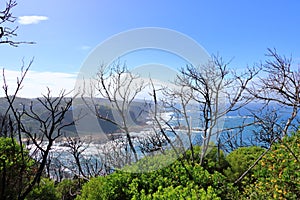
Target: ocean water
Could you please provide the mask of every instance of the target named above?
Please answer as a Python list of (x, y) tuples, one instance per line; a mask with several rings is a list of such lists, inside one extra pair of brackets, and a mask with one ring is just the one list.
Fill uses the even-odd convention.
[[(242, 140), (241, 145), (263, 145), (263, 143), (254, 140), (255, 138), (255, 132), (259, 132), (260, 126), (256, 124), (251, 125), (240, 128), (246, 124), (251, 124), (256, 120), (250, 115), (254, 110), (258, 110), (261, 108), (257, 105), (252, 105), (240, 111), (230, 113), (219, 120), (215, 128), (212, 130), (213, 136), (211, 141), (216, 143), (220, 141), (224, 141), (229, 138), (226, 136), (233, 136), (237, 134), (236, 140)], [(78, 149), (82, 151), (81, 158), (85, 173), (93, 167), (94, 172), (102, 173), (103, 163), (107, 161), (107, 155), (110, 154), (111, 162), (115, 159), (118, 162), (123, 159), (122, 155), (125, 150), (116, 151), (116, 149), (128, 147), (128, 143), (124, 142), (124, 136), (113, 141), (109, 141), (103, 144), (94, 142), (90, 140), (82, 143), (82, 146)], [(184, 149), (189, 149), (189, 139), (186, 128), (187, 126), (186, 120), (181, 116), (171, 111), (167, 111), (162, 114), (163, 121), (167, 121), (170, 126), (163, 124), (163, 128), (168, 137), (174, 144), (178, 144), (178, 136), (184, 145)], [(65, 144), (65, 142), (56, 142), (52, 148), (51, 155), (55, 158), (53, 164), (53, 170), (57, 170), (57, 168), (61, 168), (60, 170), (65, 171), (71, 174), (74, 172), (78, 173), (78, 169), (76, 167), (69, 148)], [(191, 110), (189, 111), (188, 122), (192, 126), (191, 135), (192, 144), (201, 145), (203, 138), (203, 130), (204, 124), (202, 119), (201, 121), (201, 113)], [(291, 112), (291, 110), (277, 106), (272, 106), (272, 107), (255, 114), (268, 118), (276, 117), (278, 124), (282, 121), (286, 120)], [(131, 135), (134, 139), (134, 144), (138, 152), (140, 158), (145, 156), (139, 146), (140, 138), (146, 138), (152, 134), (153, 134), (153, 130), (148, 125), (145, 129), (138, 132), (132, 132)], [(163, 142), (164, 138), (160, 135), (160, 138)], [(167, 147), (168, 147), (168, 143), (162, 143)], [(115, 167), (113, 163), (111, 168)], [(174, 130), (177, 135), (174, 134)], [(297, 121), (294, 122), (296, 125)]]

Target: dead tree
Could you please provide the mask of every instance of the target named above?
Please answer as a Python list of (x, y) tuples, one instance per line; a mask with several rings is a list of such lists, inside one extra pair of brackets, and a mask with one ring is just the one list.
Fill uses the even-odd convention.
[[(202, 150), (201, 155), (194, 155), (200, 157), (200, 163), (202, 163), (207, 151), (220, 140), (216, 140), (224, 130), (222, 126), (224, 121), (224, 117), (231, 112), (239, 110), (254, 99), (247, 97), (246, 87), (250, 82), (258, 73), (260, 69), (258, 68), (248, 68), (243, 74), (238, 74), (233, 71), (228, 70), (228, 63), (224, 63), (219, 57), (213, 57), (212, 61), (206, 64), (207, 65), (197, 66), (187, 65), (186, 68), (182, 68), (177, 80), (177, 84), (181, 89), (178, 91), (169, 91), (168, 94), (169, 99), (176, 100), (180, 107), (173, 110), (179, 112), (185, 121), (185, 125), (188, 129), (187, 132), (189, 139), (190, 147), (193, 153), (193, 145), (191, 142), (190, 136), (193, 131), (192, 123), (190, 115), (191, 105), (194, 106), (193, 111), (198, 111), (197, 121), (198, 131), (201, 131), (202, 143)], [(249, 123), (241, 125), (244, 126), (249, 126)], [(232, 127), (229, 129), (235, 129), (240, 127)]]
[(89, 180), (89, 178), (101, 175), (106, 174), (105, 168), (104, 167), (104, 163), (96, 156), (98, 155), (90, 155), (89, 149), (90, 150), (92, 145), (92, 139), (90, 138), (76, 137), (70, 137), (66, 136), (66, 141), (64, 142), (64, 146), (68, 149), (66, 153), (72, 157), (66, 158), (64, 163), (60, 162), (61, 166), (62, 166), (69, 171), (70, 171), (72, 176), (82, 178), (86, 180)]
[[(299, 112), (300, 102), (300, 73), (299, 69), (293, 69), (292, 63), (292, 59), (280, 56), (275, 50), (268, 49), (268, 54), (266, 55), (272, 59), (266, 61), (262, 66), (264, 73), (259, 79), (259, 81), (255, 82), (251, 88), (249, 88), (249, 93), (253, 94), (253, 97), (263, 104), (263, 108), (268, 108), (272, 113), (276, 112), (277, 118), (281, 119), (281, 125), (278, 119), (276, 122), (281, 130), (276, 131), (273, 129), (273, 134), (280, 134), (276, 136), (278, 136), (281, 138), (288, 134), (289, 130), (294, 126), (293, 122), (295, 122)], [(284, 118), (281, 117), (282, 114), (278, 112), (279, 110), (290, 113)], [(263, 120), (263, 118), (257, 115), (256, 117), (261, 120)]]
[(81, 139), (77, 137), (67, 137), (67, 141), (66, 146), (69, 147), (69, 152), (73, 157), (75, 161), (74, 165), (78, 168), (78, 173), (74, 172), (80, 176), (78, 177), (82, 177), (86, 178), (87, 176), (83, 169), (82, 162), (82, 154), (86, 149), (87, 147), (82, 146), (84, 145)]
[[(16, 133), (11, 137), (17, 137), (21, 146), (23, 146), (23, 139), (26, 138), (32, 146), (32, 152), (36, 153), (37, 157), (35, 157), (36, 161), (33, 178), (25, 185), (23, 185), (18, 194), (18, 199), (24, 199), (31, 192), (33, 188), (39, 181), (43, 175), (48, 159), (50, 151), (54, 143), (64, 132), (63, 128), (74, 124), (74, 121), (68, 122), (63, 121), (65, 116), (72, 104), (73, 98), (67, 98), (68, 93), (62, 90), (58, 97), (52, 97), (49, 88), (48, 93), (41, 98), (37, 98), (35, 103), (32, 101), (30, 105), (23, 104), (21, 108), (14, 103), (17, 97), (18, 92), (20, 91), (23, 85), (22, 84), (32, 62), (25, 69), (22, 66), (21, 73), (21, 77), (17, 78), (17, 85), (15, 90), (11, 96), (9, 93), (9, 88), (6, 81), (5, 72), (3, 69), (3, 89), (6, 100), (9, 106), (3, 116), (9, 116), (15, 123)], [(38, 124), (39, 129), (33, 130), (23, 121), (24, 117), (31, 120)], [(46, 112), (42, 113), (37, 111), (39, 106)], [(22, 169), (20, 169), (20, 178), (23, 172)]]
[(20, 44), (26, 43), (27, 44), (34, 44), (34, 42), (16, 41), (12, 39), (17, 36), (17, 33), (16, 32), (18, 28), (18, 26), (12, 28), (8, 25), (6, 24), (10, 24), (14, 23), (17, 18), (12, 14), (12, 10), (17, 4), (18, 3), (14, 0), (8, 0), (6, 3), (4, 10), (0, 11), (0, 44), (8, 44), (12, 46), (16, 47)]
[[(64, 131), (63, 129), (68, 126), (74, 125), (74, 121), (66, 123), (63, 121), (66, 114), (72, 104), (72, 98), (66, 98), (67, 93), (63, 91), (60, 93), (58, 97), (52, 97), (48, 89), (48, 93), (41, 98), (37, 99), (42, 106), (48, 112), (43, 116), (35, 111), (34, 104), (29, 105), (29, 110), (27, 110), (25, 106), (23, 110), (19, 114), (16, 120), (17, 120), (20, 125), (21, 131), (24, 136), (30, 139), (30, 140), (34, 145), (36, 149), (40, 153), (41, 157), (39, 161), (39, 165), (38, 170), (34, 178), (25, 191), (22, 195), (21, 198), (26, 196), (40, 179), (46, 166), (48, 157), (51, 149), (55, 141), (63, 135)], [(30, 130), (27, 126), (22, 123), (22, 117), (26, 117), (36, 121), (40, 125), (40, 130)]]
[[(300, 100), (300, 73), (298, 69), (292, 67), (292, 59), (280, 56), (275, 50), (268, 49), (268, 54), (266, 55), (272, 59), (266, 60), (262, 67), (264, 73), (253, 83), (251, 87), (247, 88), (248, 92), (256, 99), (257, 103), (261, 103), (261, 108), (252, 114), (259, 123), (257, 123), (257, 131), (258, 141), (266, 143), (266, 149), (264, 153), (258, 157), (255, 161), (235, 182), (236, 183), (240, 182), (247, 174), (271, 148), (275, 141), (281, 142), (285, 147), (289, 147), (283, 142), (282, 138), (288, 135), (290, 131), (296, 130), (295, 124), (299, 112)], [(291, 149), (287, 148), (294, 157), (298, 160), (294, 153)], [(285, 112), (287, 116), (280, 116)]]
[[(128, 143), (129, 147), (125, 149), (127, 153), (127, 157), (123, 159), (128, 160), (124, 163), (129, 164), (131, 161), (130, 154), (132, 154), (135, 161), (139, 160), (138, 159), (137, 151), (130, 133), (132, 129), (136, 124), (132, 118), (130, 114), (130, 108), (137, 95), (144, 87), (144, 83), (138, 80), (138, 76), (130, 73), (125, 64), (121, 65), (119, 61), (118, 63), (113, 63), (108, 70), (108, 67), (101, 66), (91, 87), (91, 91), (97, 91), (96, 96), (107, 102), (108, 103), (97, 102), (97, 98), (93, 97), (95, 93), (91, 92), (89, 95), (90, 99), (92, 99), (92, 105), (86, 103), (90, 111), (96, 115), (98, 119), (110, 122), (112, 126), (117, 126), (121, 133), (125, 135), (126, 139), (126, 143)], [(99, 112), (99, 104), (108, 107), (112, 113), (112, 116), (109, 116), (108, 113), (103, 113)], [(82, 100), (86, 102), (86, 100)]]
[(15, 126), (14, 128), (14, 123), (10, 117), (11, 116), (2, 115), (4, 114), (0, 113), (0, 137), (9, 137), (13, 135), (14, 135), (15, 129), (14, 131)]

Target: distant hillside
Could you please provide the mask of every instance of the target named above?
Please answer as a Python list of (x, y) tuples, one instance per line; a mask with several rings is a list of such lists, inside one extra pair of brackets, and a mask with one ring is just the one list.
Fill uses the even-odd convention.
[[(130, 118), (135, 125), (143, 125), (145, 124), (148, 113), (149, 106), (145, 106), (145, 102), (141, 101), (132, 102), (128, 115), (131, 117)], [(42, 118), (46, 118), (49, 114), (47, 110), (43, 106), (36, 98), (32, 99), (25, 98), (21, 98), (17, 97), (14, 102), (14, 107), (20, 110), (24, 108), (28, 110), (32, 104), (35, 112), (39, 114)], [(109, 101), (106, 99), (99, 98), (94, 101), (98, 103), (95, 105), (101, 115), (106, 117), (111, 120), (115, 121), (113, 114), (118, 112), (112, 110)], [(119, 128), (114, 124), (102, 119), (98, 119), (99, 126), (100, 126), (103, 132), (108, 134), (112, 133), (119, 132)], [(72, 106), (70, 110), (67, 112), (63, 121), (64, 124), (70, 123), (74, 120), (73, 111), (75, 109), (86, 109), (85, 104), (76, 105), (76, 107)], [(39, 124), (35, 121), (27, 117), (23, 119), (25, 124), (33, 130), (39, 130)], [(67, 135), (77, 135), (76, 125), (71, 125), (63, 129)], [(6, 99), (2, 97), (0, 100), (0, 113), (4, 113), (7, 109), (9, 105)], [(92, 133), (87, 133), (88, 134), (94, 134)], [(94, 113), (89, 113), (92, 115)], [(94, 131), (99, 131), (98, 129)], [(89, 124), (86, 125), (89, 126)]]

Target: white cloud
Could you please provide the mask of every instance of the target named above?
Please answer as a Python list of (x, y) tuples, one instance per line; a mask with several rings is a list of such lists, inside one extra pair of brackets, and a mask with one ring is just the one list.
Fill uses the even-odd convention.
[[(33, 98), (42, 96), (42, 94), (47, 94), (47, 86), (51, 91), (51, 96), (58, 96), (61, 90), (64, 89), (68, 92), (74, 89), (75, 84), (77, 75), (76, 73), (72, 73), (50, 72), (43, 72), (29, 71), (25, 78), (23, 83), (23, 87), (20, 91), (17, 96), (27, 98)], [(9, 89), (10, 93), (12, 93), (16, 87), (17, 77), (20, 77), (20, 71), (5, 70), (5, 75), (6, 79)], [(4, 96), (3, 90), (0, 90), (0, 97)], [(1, 75), (0, 80), (0, 85), (2, 86), (3, 81)], [(74, 94), (71, 92), (70, 96)]]
[(83, 47), (82, 45), (80, 49), (83, 50), (89, 50), (91, 47), (87, 45), (83, 45)]
[(49, 20), (48, 19), (48, 17), (44, 16), (38, 16), (32, 15), (34, 16), (21, 16), (18, 18), (18, 22), (23, 25), (36, 24), (37, 24), (41, 21)]

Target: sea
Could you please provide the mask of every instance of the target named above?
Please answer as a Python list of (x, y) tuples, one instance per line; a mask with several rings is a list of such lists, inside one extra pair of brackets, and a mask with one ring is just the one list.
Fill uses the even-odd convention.
[[(258, 140), (260, 134), (263, 130), (262, 123), (257, 122), (253, 114), (261, 117), (265, 119), (265, 123), (271, 123), (272, 120), (281, 125), (285, 123), (291, 112), (291, 109), (281, 107), (274, 105), (267, 108), (263, 108), (256, 104), (254, 104), (238, 111), (230, 112), (218, 119), (216, 124), (211, 128), (205, 129), (205, 124), (201, 118), (201, 113), (191, 110), (188, 111), (188, 124), (183, 116), (169, 110), (162, 112), (160, 117), (161, 127), (152, 128), (151, 123), (155, 126), (155, 122), (148, 120), (146, 126), (139, 131), (130, 132), (130, 135), (133, 139), (133, 143), (137, 151), (139, 159), (149, 155), (159, 154), (163, 148), (170, 149), (170, 144), (161, 133), (163, 131), (170, 140), (173, 145), (180, 147), (186, 150), (190, 148), (190, 142), (194, 145), (201, 145), (204, 139), (204, 132), (209, 132), (213, 134), (210, 140), (211, 143), (222, 144), (221, 149), (223, 148), (225, 153), (228, 153), (234, 149), (225, 143), (231, 138), (234, 142), (233, 143), (242, 146), (256, 145), (265, 147), (266, 143)], [(97, 141), (87, 136), (80, 138), (76, 138), (78, 154), (81, 160), (83, 173), (88, 174), (85, 176), (104, 175), (125, 164), (124, 158), (128, 156), (126, 149), (128, 150), (128, 142), (126, 142), (126, 136), (118, 133), (116, 138), (103, 142)], [(51, 162), (49, 175), (50, 173), (52, 178), (64, 177), (81, 176), (74, 157), (74, 153), (66, 140), (61, 140), (54, 143), (51, 150), (50, 157)], [(190, 124), (190, 136), (187, 128)], [(33, 150), (34, 146), (28, 146), (29, 149)], [(142, 148), (141, 142), (145, 146), (149, 148)], [(111, 163), (110, 166), (105, 165), (105, 162)], [(295, 128), (298, 121), (294, 120)], [(133, 157), (129, 155), (129, 159), (133, 159)], [(290, 131), (297, 130), (291, 128)], [(44, 143), (45, 147), (48, 144)]]

